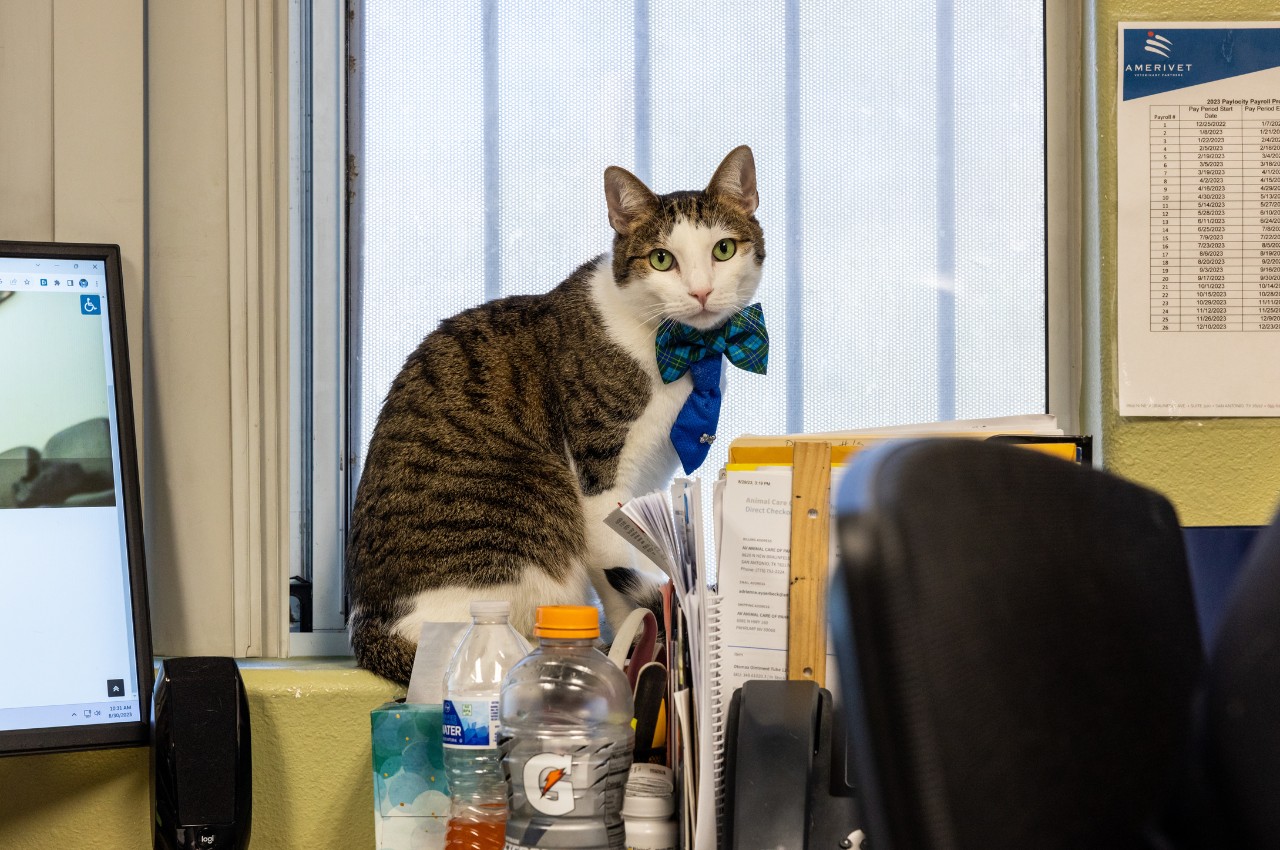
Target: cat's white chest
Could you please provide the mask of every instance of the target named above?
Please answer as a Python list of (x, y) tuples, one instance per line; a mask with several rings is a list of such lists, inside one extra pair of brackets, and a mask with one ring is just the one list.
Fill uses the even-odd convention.
[(643, 413), (635, 420), (619, 458), (616, 488), (628, 490), (635, 496), (666, 487), (679, 467), (679, 460), (671, 441), (670, 434), (674, 422), (692, 390), (692, 379), (687, 375), (670, 384), (665, 384), (659, 379), (652, 388), (651, 398)]
[(618, 461), (613, 487), (609, 488), (609, 497), (634, 496), (668, 487), (673, 474), (679, 469), (679, 460), (670, 439), (671, 428), (694, 387), (689, 373), (669, 384), (662, 381), (657, 366), (655, 343), (656, 326), (638, 322), (625, 303), (614, 296), (615, 285), (607, 258), (599, 264), (591, 284), (596, 303), (611, 338), (634, 358), (650, 380), (650, 398), (642, 412), (632, 423)]

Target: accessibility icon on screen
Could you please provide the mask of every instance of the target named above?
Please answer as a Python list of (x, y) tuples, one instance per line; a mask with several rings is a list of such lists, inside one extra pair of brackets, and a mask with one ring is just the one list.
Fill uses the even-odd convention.
[(100, 295), (82, 294), (80, 302), (82, 315), (101, 315)]

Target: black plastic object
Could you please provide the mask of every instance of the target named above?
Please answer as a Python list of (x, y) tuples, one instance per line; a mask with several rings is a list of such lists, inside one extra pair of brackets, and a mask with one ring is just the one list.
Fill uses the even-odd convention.
[(726, 731), (726, 798), (725, 829), (721, 844), (723, 850), (757, 850), (761, 848), (804, 848), (808, 850), (850, 850), (861, 822), (854, 788), (847, 781), (844, 735), (839, 735), (831, 693), (808, 681), (750, 681), (738, 689), (731, 700)]
[(1280, 514), (1261, 531), (1248, 551), (1241, 574), (1231, 594), (1211, 657), (1206, 689), (1203, 731), (1204, 775), (1221, 810), (1211, 821), (1223, 846), (1238, 850), (1259, 850), (1276, 847), (1280, 837), (1280, 623)]
[(1119, 477), (1027, 449), (984, 441), (935, 439), (890, 444), (858, 454), (841, 484), (837, 506), (841, 565), (833, 579), (831, 625), (868, 836), (877, 850), (978, 847), (988, 850), (1100, 850), (1180, 846), (1169, 821), (1191, 748), (1192, 711), (1203, 660), (1182, 536), (1174, 510), (1163, 496)]
[(153, 700), (153, 749), (154, 847), (158, 850), (244, 850), (249, 840), (252, 809), (250, 721), (246, 693), (235, 660), (223, 657), (165, 658), (157, 676)]

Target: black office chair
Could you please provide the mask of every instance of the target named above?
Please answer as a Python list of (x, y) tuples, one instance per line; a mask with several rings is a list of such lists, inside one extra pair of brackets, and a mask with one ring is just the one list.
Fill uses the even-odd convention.
[(1185, 552), (1175, 512), (1164, 497), (1120, 478), (1016, 446), (975, 440), (941, 439), (895, 443), (858, 455), (844, 480), (836, 503), (841, 562), (831, 592), (832, 626), (868, 836), (875, 850), (1035, 850), (1169, 847), (1177, 837), (1169, 818), (1191, 757), (1191, 710), (1203, 660)]
[(1220, 837), (1220, 845), (1238, 850), (1257, 850), (1280, 847), (1280, 514), (1252, 543), (1227, 605), (1211, 654), (1206, 679), (1202, 733), (1203, 779), (1217, 808), (1209, 829)]

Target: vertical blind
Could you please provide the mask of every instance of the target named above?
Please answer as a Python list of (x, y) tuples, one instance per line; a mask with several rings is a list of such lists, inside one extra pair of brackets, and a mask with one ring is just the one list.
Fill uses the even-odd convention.
[(1030, 0), (862, 0), (855, 6), (830, 0), (565, 2), (539, 5), (500, 0), (424, 4), (415, 0), (364, 0), (363, 41), (354, 48), (362, 69), (362, 215), (355, 285), (360, 302), (352, 352), (357, 359), (351, 419), (358, 458), (363, 458), (385, 393), (405, 358), (442, 318), (494, 297), (548, 291), (584, 261), (611, 248), (601, 174), (609, 164), (627, 167), (659, 193), (704, 186), (724, 155), (741, 143), (754, 150), (768, 256), (759, 293), (773, 342), (768, 377), (730, 371), (718, 441), (701, 474), (715, 476), (729, 439), (739, 434), (830, 430), (1045, 411), (1044, 29), (1041, 3)]

